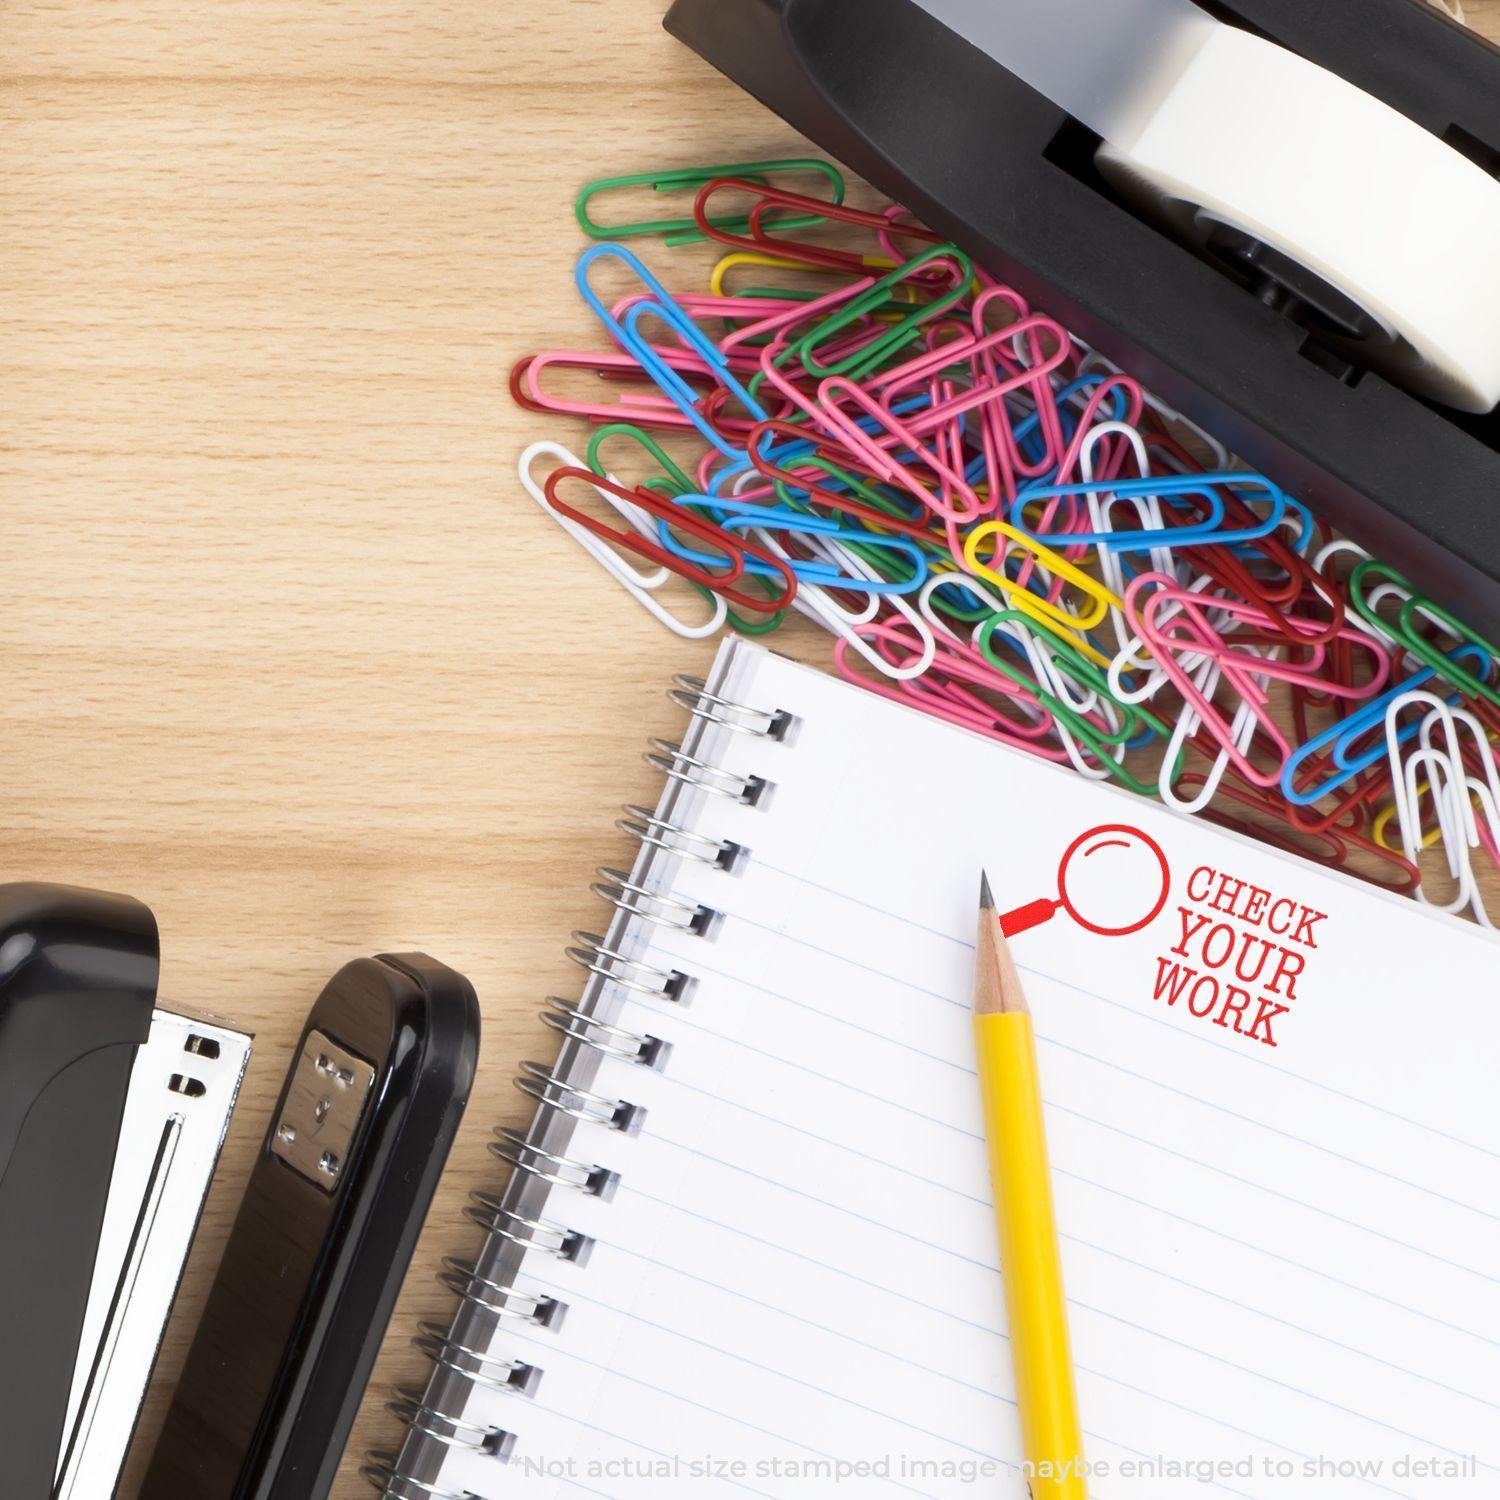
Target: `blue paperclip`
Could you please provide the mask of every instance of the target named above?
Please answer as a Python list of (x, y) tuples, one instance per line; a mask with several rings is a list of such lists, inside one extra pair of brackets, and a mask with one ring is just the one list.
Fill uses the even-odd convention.
[[(757, 422), (767, 420), (767, 413), (734, 375), (719, 347), (697, 326), (638, 257), (622, 245), (607, 243), (592, 247), (581, 256), (574, 276), (581, 296), (616, 341), (713, 446), (733, 459), (742, 456), (745, 449), (733, 446), (701, 416), (693, 390), (681, 376), (667, 364), (638, 331), (639, 318), (648, 314), (661, 318), (688, 351), (702, 358), (717, 379)], [(619, 260), (651, 294), (649, 301), (632, 306), (624, 323), (617, 319), (590, 285), (590, 271), (596, 262), (604, 258)]]
[[(787, 558), (787, 565), (799, 581), (817, 586), (880, 595), (915, 593), (928, 577), (928, 562), (921, 549), (906, 539), (844, 526), (835, 520), (776, 507), (723, 500), (716, 496), (680, 496), (677, 503), (706, 511), (725, 530), (763, 530), (825, 537), (835, 541), (881, 548), (904, 557), (912, 565), (913, 577), (903, 580), (872, 580), (844, 574), (835, 564)], [(656, 523), (662, 546), (707, 571), (722, 565), (724, 559), (694, 551), (672, 534), (669, 520)], [(744, 560), (745, 571), (773, 577), (775, 571), (752, 557)]]
[[(1110, 552), (1148, 551), (1160, 547), (1178, 548), (1199, 545), (1230, 545), (1256, 541), (1274, 532), (1282, 523), (1288, 508), (1294, 504), (1284, 491), (1261, 476), (1247, 472), (1173, 475), (1129, 480), (1102, 480), (1065, 485), (1033, 484), (1019, 493), (1012, 509), (1013, 525), (1037, 542), (1055, 548), (1083, 545), (1099, 546)], [(1029, 530), (1020, 518), (1025, 506), (1040, 500), (1107, 494), (1121, 498), (1154, 497), (1169, 503), (1179, 495), (1201, 495), (1209, 501), (1210, 519), (1190, 526), (1121, 532), (1106, 531), (1040, 532)], [(1216, 492), (1218, 486), (1251, 484), (1262, 489), (1270, 503), (1269, 517), (1257, 525), (1235, 529), (1224, 529), (1224, 502)]]
[[(1383, 759), (1387, 754), (1387, 742), (1384, 737), (1366, 750), (1355, 749), (1359, 741), (1382, 725), (1391, 702), (1433, 681), (1436, 669), (1426, 666), (1298, 747), (1289, 757), (1281, 775), (1281, 792), (1288, 802), (1302, 807), (1316, 803)], [(1334, 763), (1342, 768), (1311, 788), (1300, 792), (1294, 785), (1297, 772), (1304, 763), (1329, 746)], [(1461, 665), (1472, 665), (1476, 671), (1486, 671), (1492, 662), (1491, 653), (1474, 644), (1464, 644), (1448, 655), (1448, 660)], [(1397, 744), (1407, 744), (1420, 733), (1420, 720), (1414, 720), (1397, 731)], [(1460, 700), (1456, 692), (1446, 699), (1451, 706)]]

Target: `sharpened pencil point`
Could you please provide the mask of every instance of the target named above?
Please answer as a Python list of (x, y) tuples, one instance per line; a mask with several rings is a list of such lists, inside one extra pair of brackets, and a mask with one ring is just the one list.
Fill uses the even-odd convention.
[(993, 897), (986, 874), (982, 872), (976, 955), (974, 1009), (979, 1015), (1024, 1012), (1027, 1006), (1017, 971), (1004, 935), (1002, 924), (995, 911)]

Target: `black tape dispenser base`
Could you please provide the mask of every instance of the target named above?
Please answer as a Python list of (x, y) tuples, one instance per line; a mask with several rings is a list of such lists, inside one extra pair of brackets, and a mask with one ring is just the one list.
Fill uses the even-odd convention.
[[(1101, 138), (911, 0), (675, 0), (666, 28), (810, 138), (912, 212), (1332, 523), (1493, 639), (1500, 629), (1500, 413), (1463, 411), (1417, 395), (1362, 363), (1357, 350), (1366, 310), (1248, 234), (1228, 230), (1192, 247), (1124, 199), (1099, 168)], [(1492, 175), (1500, 175), (1500, 52), (1423, 0), (1206, 0), (1212, 18), (1263, 37), (1373, 96)], [(1457, 240), (1452, 256), (1496, 256), (1500, 246)], [(1405, 187), (1398, 172), (1383, 188), (1398, 205)]]

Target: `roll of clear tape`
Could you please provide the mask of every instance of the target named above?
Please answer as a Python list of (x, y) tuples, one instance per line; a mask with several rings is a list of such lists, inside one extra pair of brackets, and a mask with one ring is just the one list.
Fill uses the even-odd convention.
[(1202, 247), (1220, 225), (1272, 247), (1357, 303), (1377, 327), (1349, 356), (1432, 400), (1469, 412), (1486, 413), (1500, 403), (1500, 277), (1494, 269), (1500, 250), (1500, 182), (1432, 134), (1372, 96), (1272, 42), (1220, 24), (1207, 34), (1135, 131), (1100, 148), (1096, 164), (1118, 192), (1175, 234)]
[[(1500, 247), (1500, 183), (1430, 132), (1346, 81), (1265, 39), (1218, 21), (1191, 0), (913, 0), (919, 6), (1084, 124), (1107, 143), (1096, 159), (1106, 178), (1145, 214), (1201, 247), (1222, 227), (1269, 247), (1357, 305), (1373, 328), (1345, 357), (1437, 402), (1475, 413), (1500, 405), (1500, 277), (1488, 272)], [(1434, 0), (1451, 14), (1460, 12), (1453, 0)]]

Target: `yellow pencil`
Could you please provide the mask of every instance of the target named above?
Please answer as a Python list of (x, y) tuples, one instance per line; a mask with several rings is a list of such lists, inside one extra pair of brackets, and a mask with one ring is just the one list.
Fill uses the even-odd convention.
[(974, 1031), (1000, 1241), (1001, 1265), (1024, 1451), (1033, 1500), (1086, 1500), (1087, 1491), (1060, 1261), (1031, 1016), (992, 901), (988, 880), (982, 880), (974, 994)]

